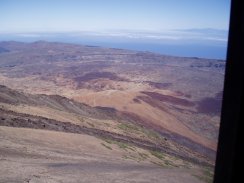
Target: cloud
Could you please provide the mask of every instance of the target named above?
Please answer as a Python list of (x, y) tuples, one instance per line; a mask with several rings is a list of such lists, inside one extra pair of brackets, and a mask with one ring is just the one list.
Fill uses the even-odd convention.
[(174, 42), (179, 42), (183, 43), (192, 42), (197, 42), (201, 41), (206, 42), (213, 42), (223, 44), (227, 44), (228, 38), (228, 31), (224, 30), (212, 29), (178, 29), (174, 30), (152, 31), (145, 31), (115, 30), (100, 31), (96, 32), (95, 31), (65, 32), (59, 32), (55, 33), (39, 32), (41, 33), (36, 32), (32, 33), (33, 32), (25, 33), (17, 33), (13, 35), (22, 38), (31, 38), (46, 39), (59, 37), (60, 38), (64, 37), (73, 39), (76, 38), (81, 40), (84, 39), (91, 38), (93, 39), (100, 38), (104, 40), (108, 39), (109, 40), (120, 40), (140, 42), (141, 41), (153, 42), (162, 43), (169, 42), (167, 43)]
[(41, 35), (39, 34), (30, 34), (22, 33), (24, 34), (20, 33), (22, 34), (17, 34), (18, 36), (23, 37), (33, 37), (33, 38), (37, 37), (41, 37)]
[(226, 42), (227, 42), (227, 36), (228, 32), (223, 30), (211, 29), (183, 29), (181, 30), (172, 30), (156, 31), (152, 32), (148, 31), (137, 31), (139, 32), (134, 31), (122, 30), (116, 31), (112, 31), (90, 32), (81, 32), (77, 34), (73, 35), (74, 36), (94, 36), (99, 37), (120, 38), (124, 38), (134, 40), (141, 40), (164, 41), (176, 41), (199, 40)]

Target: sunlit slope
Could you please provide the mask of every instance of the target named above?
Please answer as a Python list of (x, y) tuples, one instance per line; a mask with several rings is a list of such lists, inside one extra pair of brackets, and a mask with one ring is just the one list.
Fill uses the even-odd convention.
[(212, 179), (205, 172), (209, 173), (210, 169), (202, 169), (202, 168), (177, 158), (164, 154), (157, 153), (123, 143), (117, 143), (113, 141), (102, 140), (92, 136), (81, 134), (77, 134), (49, 131), (43, 130), (6, 127), (0, 126), (0, 147), (1, 157), (0, 182), (64, 182), (124, 182), (150, 182), (155, 183), (160, 181), (166, 183), (171, 181), (175, 182), (190, 183), (200, 183), (204, 180)]
[(12, 89), (24, 92), (23, 96), (16, 100), (16, 95), (10, 96), (11, 100), (5, 101), (9, 96), (3, 95), (0, 108), (5, 111), (11, 111), (15, 114), (22, 114), (40, 117), (81, 126), (98, 129), (149, 141), (159, 143), (157, 138), (146, 135), (144, 130), (148, 130), (159, 135), (161, 139), (167, 139), (167, 143), (175, 144), (202, 155), (214, 162), (217, 141), (225, 62), (220, 60), (212, 60), (197, 58), (188, 58), (167, 56), (146, 52), (140, 52), (107, 48), (84, 46), (60, 43), (52, 43), (42, 41), (34, 43), (1, 42), (0, 47), (6, 51), (0, 53), (0, 83)]

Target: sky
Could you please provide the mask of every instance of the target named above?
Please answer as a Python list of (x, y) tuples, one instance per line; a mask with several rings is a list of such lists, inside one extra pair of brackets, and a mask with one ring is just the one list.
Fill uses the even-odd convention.
[(27, 32), (64, 32), (87, 31), (112, 31), (116, 30), (141, 31), (154, 31), (173, 30), (196, 29), (213, 29), (228, 30), (229, 22), (230, 0), (0, 0), (0, 33)]
[(188, 56), (210, 58), (225, 59), (227, 46), (230, 8), (230, 0), (0, 0), (0, 41), (7, 41), (11, 40), (18, 41), (31, 42), (40, 40), (82, 44), (109, 47), (156, 52), (162, 54), (167, 54), (179, 56)]

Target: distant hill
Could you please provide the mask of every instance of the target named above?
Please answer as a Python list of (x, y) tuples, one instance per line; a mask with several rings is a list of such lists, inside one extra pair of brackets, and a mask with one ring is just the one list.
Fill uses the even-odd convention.
[(4, 48), (1, 48), (0, 46), (0, 54), (5, 52), (9, 52), (10, 51)]

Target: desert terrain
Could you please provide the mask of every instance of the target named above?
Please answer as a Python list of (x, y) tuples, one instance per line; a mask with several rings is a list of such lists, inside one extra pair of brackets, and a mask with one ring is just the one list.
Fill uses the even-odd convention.
[(0, 182), (189, 182), (211, 182), (215, 160), (220, 116), (225, 64), (224, 60), (216, 60), (168, 56), (147, 52), (142, 52), (119, 49), (60, 43), (40, 41), (32, 43), (10, 42), (0, 42), (0, 144), (0, 158), (1, 163)]

